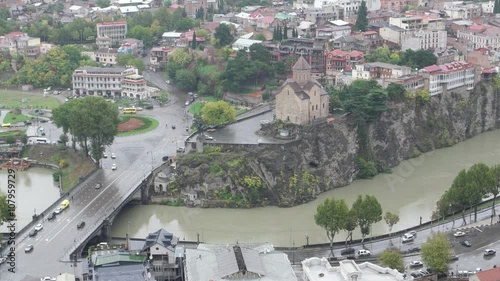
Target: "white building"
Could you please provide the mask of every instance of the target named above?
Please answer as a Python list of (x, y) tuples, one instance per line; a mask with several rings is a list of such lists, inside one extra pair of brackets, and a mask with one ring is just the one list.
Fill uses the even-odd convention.
[(482, 8), (478, 5), (470, 3), (466, 3), (462, 1), (455, 1), (453, 2), (445, 2), (443, 9), (448, 16), (453, 19), (471, 19), (476, 18), (481, 16)]
[(402, 277), (404, 276), (396, 270), (379, 266), (369, 262), (365, 262), (358, 265), (354, 260), (346, 260), (340, 261), (338, 267), (332, 267), (326, 258), (320, 258), (314, 257), (302, 261), (303, 277), (303, 281), (404, 281), (402, 280), (413, 281), (413, 276)]
[(447, 44), (447, 31), (429, 30), (421, 30), (413, 32), (411, 35), (403, 35), (401, 39), (401, 49), (404, 51), (408, 49), (417, 50), (438, 49), (442, 49), (446, 48)]
[(256, 44), (260, 44), (263, 42), (259, 40), (254, 40), (250, 39), (238, 38), (232, 45), (232, 49), (236, 51), (240, 50), (244, 50), (248, 52), (251, 45)]
[(469, 90), (472, 89), (477, 81), (476, 68), (468, 63), (462, 61), (458, 61), (442, 65), (434, 65), (423, 68), (420, 72), (428, 81), (429, 92), (431, 96), (443, 93), (449, 90), (464, 86)]
[(464, 30), (457, 30), (457, 38), (461, 39), (462, 38), (467, 40), (471, 45), (472, 49), (485, 48), (492, 49), (496, 51), (500, 51), (500, 36), (497, 35), (500, 34), (500, 28), (494, 26), (484, 25), (474, 25)]
[(445, 24), (443, 19), (437, 18), (429, 18), (423, 17), (416, 16), (412, 17), (408, 17), (392, 18), (394, 17), (389, 18), (389, 24), (395, 26), (399, 27), (405, 30), (417, 30), (421, 29), (438, 30), (445, 30)]
[(488, 1), (490, 2), (481, 3), (481, 9), (483, 14), (492, 14), (493, 12), (494, 5), (495, 1)]
[[(348, 17), (352, 15), (357, 14), (357, 12), (361, 4), (362, 0), (315, 0), (314, 3), (314, 7), (318, 9), (322, 9), (323, 7), (330, 6), (339, 6), (344, 9), (344, 13), (345, 17)], [(373, 0), (379, 2), (379, 9), (380, 7), (380, 0)], [(368, 2), (370, 2), (369, 0), (367, 3), (367, 7), (369, 6)]]
[(118, 22), (104, 22), (96, 24), (97, 33), (97, 37), (96, 42), (99, 48), (108, 48), (114, 45), (118, 45), (121, 41), (126, 38), (127, 34), (127, 21), (120, 21)]
[(356, 65), (352, 72), (352, 79), (360, 79), (369, 80), (374, 79), (397, 78), (407, 75), (411, 74), (411, 68), (404, 66), (395, 65), (387, 63), (379, 62), (374, 62), (370, 63)]
[(185, 281), (192, 281), (210, 280), (217, 281), (231, 280), (236, 281), (252, 280), (269, 281), (297, 281), (296, 277), (287, 255), (283, 253), (275, 251), (272, 245), (266, 244), (259, 246), (227, 245), (221, 245), (199, 244), (197, 249), (186, 249), (185, 258)]

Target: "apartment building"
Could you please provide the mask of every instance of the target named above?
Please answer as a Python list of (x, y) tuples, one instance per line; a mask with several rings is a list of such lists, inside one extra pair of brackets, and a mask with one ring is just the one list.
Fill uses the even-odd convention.
[(150, 64), (155, 67), (160, 65), (160, 64), (164, 63), (166, 64), (168, 59), (168, 55), (174, 50), (173, 48), (163, 47), (153, 47), (150, 52)]
[(395, 65), (387, 63), (379, 62), (375, 62), (371, 63), (361, 64), (355, 66), (352, 72), (352, 79), (360, 79), (369, 80), (374, 79), (397, 78), (411, 74), (411, 68), (404, 66)]
[(383, 9), (394, 11), (399, 11), (403, 10), (406, 6), (415, 6), (415, 7), (419, 6), (418, 0), (401, 1), (385, 0), (381, 0), (380, 6), (382, 10)]
[(323, 37), (331, 39), (335, 39), (341, 37), (345, 35), (349, 35), (351, 34), (352, 26), (349, 22), (346, 22), (342, 20), (335, 20), (333, 21), (329, 21), (323, 24), (319, 24), (316, 28), (316, 37)]
[(32, 37), (28, 36), (26, 33), (17, 31), (16, 32), (12, 32), (0, 37), (0, 50), (9, 52), (14, 55), (19, 54), (25, 54), (29, 56), (34, 53), (38, 54), (40, 52), (39, 48), (41, 43), (40, 42), (40, 38)]
[(305, 20), (308, 21), (313, 22), (317, 22), (320, 20), (332, 21), (337, 20), (345, 20), (344, 8), (338, 5), (330, 5), (324, 7), (320, 9), (308, 9), (304, 11), (305, 15)]
[(213, 9), (213, 11), (217, 11), (218, 9), (218, 1), (216, 0), (186, 0), (184, 4), (184, 7), (186, 12), (188, 16), (192, 16), (196, 15), (196, 12), (201, 8), (203, 8), (204, 12), (206, 13), (209, 8)]
[(422, 29), (437, 30), (445, 30), (445, 22), (440, 18), (432, 16), (425, 16), (415, 15), (410, 17), (405, 17), (395, 18), (393, 17), (389, 18), (389, 24), (395, 26), (399, 27), (405, 30), (418, 30)]
[(102, 64), (106, 65), (107, 64), (114, 65), (116, 64), (116, 60), (118, 53), (118, 49), (116, 48), (100, 48), (102, 49), (98, 49), (95, 53), (95, 61)]
[(141, 75), (138, 74), (138, 70), (135, 68), (111, 68), (87, 67), (78, 67), (73, 73), (73, 93), (78, 96), (86, 95), (101, 96), (120, 98), (132, 98), (139, 99), (148, 98), (149, 94), (146, 88), (146, 82)]
[(482, 9), (480, 5), (470, 3), (466, 3), (462, 1), (455, 1), (451, 2), (445, 2), (443, 8), (447, 16), (453, 19), (473, 19), (481, 16)]
[(469, 42), (471, 48), (474, 49), (481, 48), (485, 48), (492, 49), (496, 51), (500, 51), (500, 36), (497, 35), (500, 34), (500, 28), (498, 27), (487, 25), (474, 25), (465, 29), (457, 31), (457, 39), (464, 39)]
[(326, 53), (326, 74), (332, 74), (345, 71), (351, 71), (356, 65), (364, 62), (364, 55), (362, 52), (354, 50), (349, 52), (347, 52), (337, 49)]
[(417, 75), (412, 74), (404, 76), (403, 76), (396, 78), (388, 78), (383, 80), (381, 85), (385, 88), (391, 83), (399, 84), (403, 86), (405, 90), (409, 92), (413, 92), (420, 89), (425, 89), (425, 78), (420, 75)]
[(423, 68), (420, 72), (422, 76), (426, 79), (426, 86), (428, 89), (431, 96), (441, 94), (453, 89), (465, 86), (468, 90), (472, 89), (477, 81), (479, 76), (475, 67), (463, 61), (458, 61), (442, 65), (434, 65)]
[[(346, 17), (350, 17), (356, 14), (360, 6), (362, 1), (360, 0), (315, 0), (314, 3), (314, 7), (317, 9), (323, 9), (324, 7), (331, 6), (340, 6), (342, 10), (343, 9), (345, 18)], [(380, 3), (380, 0), (370, 0), (366, 2), (368, 10), (373, 10), (369, 8), (368, 9), (369, 3), (371, 4), (372, 2), (376, 2)]]
[(127, 34), (127, 25), (126, 21), (120, 21), (118, 22), (104, 22), (96, 24), (97, 34), (96, 42), (99, 48), (108, 48), (119, 45), (122, 40), (126, 38)]
[(409, 34), (403, 35), (401, 39), (401, 49), (404, 51), (408, 49), (417, 50), (438, 49), (442, 49), (446, 48), (447, 44), (447, 31), (441, 30), (419, 30)]

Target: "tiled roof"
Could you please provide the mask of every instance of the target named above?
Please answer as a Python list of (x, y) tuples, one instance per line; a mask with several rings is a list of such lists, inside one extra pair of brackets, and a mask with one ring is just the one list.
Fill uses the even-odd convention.
[(298, 60), (293, 67), (294, 70), (310, 70), (311, 68), (311, 67), (307, 61), (301, 55)]
[(479, 281), (500, 281), (500, 268), (493, 268), (495, 269), (486, 270), (479, 272), (476, 275)]
[(144, 251), (145, 250), (156, 244), (159, 244), (166, 248), (170, 246), (175, 246), (177, 243), (177, 238), (173, 234), (168, 232), (162, 228), (162, 229), (159, 230), (153, 233), (148, 234), (144, 245), (142, 250)]

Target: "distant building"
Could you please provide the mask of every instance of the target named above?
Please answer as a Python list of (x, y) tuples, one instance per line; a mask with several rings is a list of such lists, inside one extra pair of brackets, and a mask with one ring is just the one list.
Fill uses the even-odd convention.
[(407, 76), (403, 76), (396, 78), (387, 78), (382, 80), (381, 83), (384, 88), (385, 88), (391, 83), (399, 84), (403, 86), (406, 91), (411, 92), (422, 89), (425, 89), (425, 78), (419, 75), (405, 75)]
[(199, 244), (197, 249), (186, 249), (185, 278), (186, 281), (216, 280), (230, 280), (235, 281), (254, 280), (277, 281), (297, 281), (296, 277), (287, 255), (283, 253), (275, 251), (272, 245), (266, 244), (258, 246), (228, 245), (219, 245)]
[(452, 2), (445, 2), (443, 9), (448, 17), (455, 19), (473, 19), (481, 16), (482, 10), (481, 6), (474, 4), (461, 1), (454, 1)]
[(132, 54), (138, 57), (142, 56), (144, 52), (144, 48), (142, 40), (140, 40), (132, 38), (125, 38), (127, 39), (123, 39), (120, 43), (120, 47), (117, 49), (118, 54)]
[(117, 54), (118, 49), (116, 48), (100, 48), (102, 49), (98, 49), (95, 53), (95, 61), (102, 64), (107, 64), (114, 65), (116, 64), (116, 60), (118, 53)]
[(232, 45), (232, 49), (236, 51), (240, 50), (244, 50), (248, 52), (251, 45), (256, 44), (261, 44), (262, 42), (261, 40), (257, 40), (238, 38)]
[(39, 54), (40, 50), (40, 44), (41, 46), (40, 38), (35, 37), (31, 37), (26, 33), (17, 31), (13, 32), (3, 35), (5, 36), (0, 36), (0, 50), (9, 52), (13, 55), (21, 54), (25, 54), (31, 57), (35, 51), (35, 56)]
[(164, 32), (162, 36), (162, 40), (166, 45), (175, 46), (176, 40), (180, 39), (183, 35), (183, 33), (179, 32)]
[(420, 72), (423, 77), (427, 79), (427, 87), (431, 96), (444, 93), (448, 91), (456, 88), (465, 86), (469, 91), (473, 88), (479, 77), (478, 73), (475, 67), (463, 61), (458, 61), (442, 65), (434, 65), (423, 68)]
[(186, 12), (188, 16), (195, 16), (198, 9), (203, 8), (205, 15), (210, 6), (213, 11), (218, 11), (218, 1), (216, 0), (186, 0), (184, 3), (184, 7)]
[(293, 78), (285, 81), (282, 86), (276, 97), (276, 105), (275, 112), (276, 118), (285, 122), (301, 125), (308, 124), (317, 119), (327, 117), (329, 113), (329, 96), (320, 83), (311, 77), (311, 67), (301, 55), (293, 67)]
[(358, 265), (354, 260), (346, 260), (340, 261), (338, 267), (332, 267), (326, 258), (320, 258), (314, 257), (302, 261), (303, 277), (303, 281), (383, 281), (412, 281), (414, 280), (412, 276), (404, 276), (396, 270), (379, 266), (369, 262), (365, 262)]
[(104, 22), (96, 24), (97, 33), (97, 37), (96, 42), (99, 48), (108, 48), (119, 45), (122, 40), (126, 38), (127, 34), (127, 22), (123, 21), (117, 22)]
[(442, 49), (446, 48), (447, 44), (447, 31), (443, 30), (418, 30), (411, 34), (406, 34), (402, 36), (401, 41), (401, 49), (404, 51), (409, 49), (416, 50), (438, 49)]
[(166, 64), (168, 60), (168, 55), (174, 50), (173, 48), (163, 47), (153, 47), (150, 52), (150, 64), (153, 66), (159, 66), (162, 64)]
[(78, 67), (73, 73), (73, 91), (76, 96), (84, 96), (88, 95), (93, 96), (103, 96), (121, 98), (126, 98), (141, 99), (149, 97), (149, 93), (146, 89), (146, 82), (141, 75), (138, 74), (138, 70), (134, 68), (127, 68), (89, 67)]
[(496, 51), (500, 51), (500, 36), (497, 35), (500, 34), (500, 28), (498, 27), (487, 25), (474, 25), (462, 30), (457, 30), (457, 39), (464, 39), (470, 42), (472, 49), (481, 48), (487, 48), (492, 49)]
[(178, 242), (178, 238), (172, 234), (163, 229), (157, 231), (149, 234), (148, 235), (141, 251), (147, 258), (147, 263), (151, 271), (153, 279), (157, 281), (173, 281), (182, 280), (182, 276), (183, 274), (181, 265), (184, 257), (184, 247), (177, 244)]
[(404, 66), (395, 65), (387, 63), (377, 62), (370, 62), (372, 63), (360, 64), (355, 66), (352, 73), (352, 79), (360, 79), (369, 80), (374, 79), (397, 78), (407, 75), (411, 74), (411, 68)]
[(352, 71), (356, 64), (364, 63), (364, 54), (359, 51), (353, 51), (347, 52), (337, 49), (326, 53), (326, 73), (331, 74), (342, 71)]
[(101, 251), (92, 255), (88, 268), (84, 273), (84, 280), (93, 280), (97, 281), (104, 280), (110, 280), (131, 281), (138, 280), (151, 281), (155, 280), (148, 276), (148, 270), (145, 264), (145, 257), (141, 255), (133, 255), (126, 252), (122, 252), (106, 253)]

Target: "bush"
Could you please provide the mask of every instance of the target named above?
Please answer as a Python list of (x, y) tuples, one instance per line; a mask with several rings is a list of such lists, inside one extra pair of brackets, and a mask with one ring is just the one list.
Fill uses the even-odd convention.
[(62, 168), (66, 168), (69, 164), (67, 163), (69, 162), (63, 159), (61, 160), (60, 160), (58, 164), (59, 168), (64, 169)]
[(210, 165), (210, 173), (212, 174), (216, 174), (222, 171), (221, 167), (218, 164), (214, 163)]
[(53, 178), (54, 182), (59, 182), (60, 177), (61, 175), (61, 171), (59, 170), (55, 171), (53, 174)]
[(359, 178), (365, 179), (375, 177), (373, 176), (377, 175), (377, 170), (375, 162), (371, 161), (367, 161), (362, 158), (358, 158), (356, 162), (360, 171), (359, 176)]
[(220, 153), (222, 151), (222, 147), (220, 146), (207, 146), (205, 147), (204, 148), (204, 153), (207, 154), (216, 153)]

